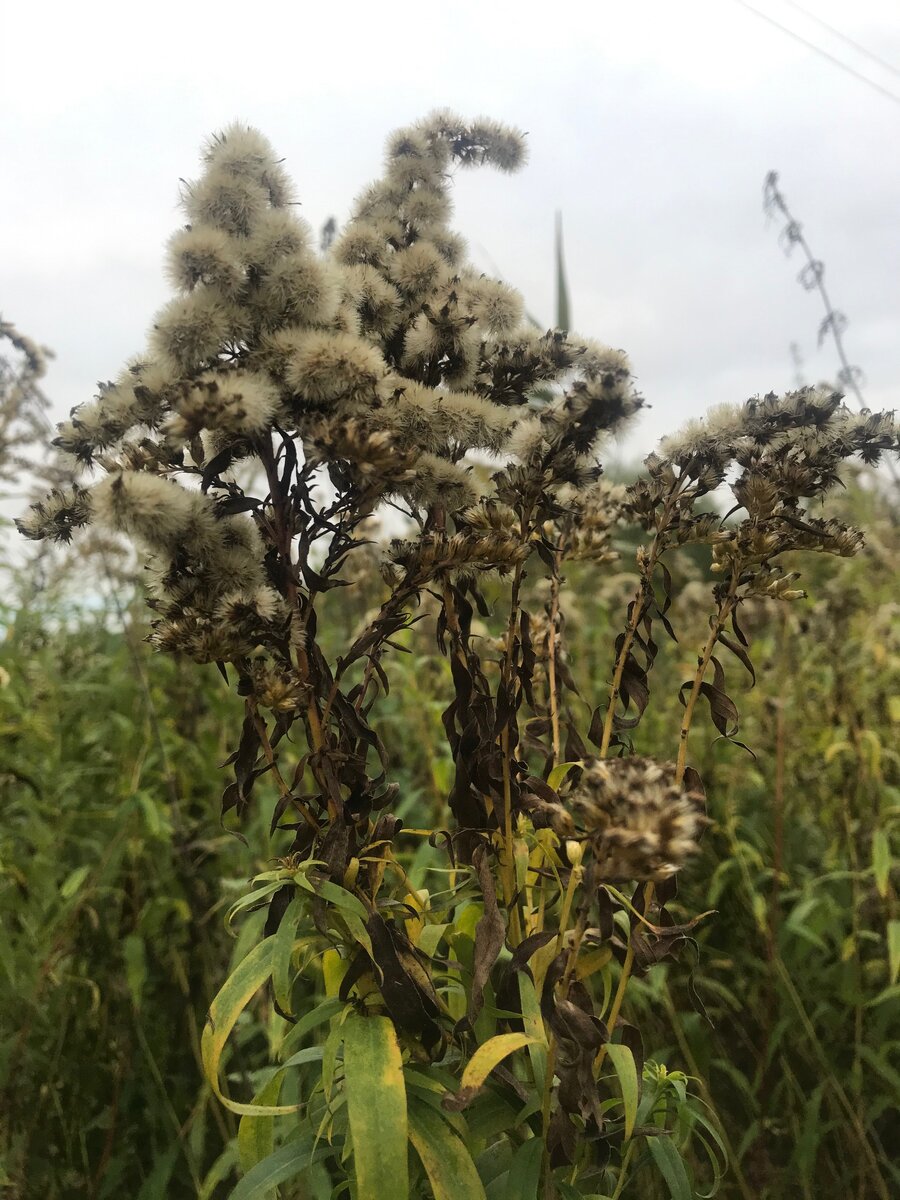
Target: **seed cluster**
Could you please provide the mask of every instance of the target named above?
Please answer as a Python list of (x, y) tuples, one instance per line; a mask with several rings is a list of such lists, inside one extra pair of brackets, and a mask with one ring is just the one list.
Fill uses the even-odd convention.
[(637, 755), (625, 758), (605, 760), (586, 759), (561, 797), (564, 807), (557, 814), (553, 823), (560, 836), (584, 840), (590, 847), (599, 880), (637, 880), (661, 882), (677, 872), (697, 850), (698, 839), (706, 822), (701, 798), (676, 782), (676, 765)]

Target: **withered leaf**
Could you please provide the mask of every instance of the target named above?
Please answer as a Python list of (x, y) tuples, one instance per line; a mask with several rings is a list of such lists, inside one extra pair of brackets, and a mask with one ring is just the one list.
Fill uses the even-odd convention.
[(484, 904), (484, 911), (475, 928), (475, 935), (472, 985), (466, 1019), (469, 1025), (473, 1025), (482, 1009), (484, 1001), (483, 992), (491, 971), (504, 944), (506, 933), (506, 923), (498, 906), (494, 884), (486, 847), (482, 844), (473, 853), (473, 865), (478, 877)]

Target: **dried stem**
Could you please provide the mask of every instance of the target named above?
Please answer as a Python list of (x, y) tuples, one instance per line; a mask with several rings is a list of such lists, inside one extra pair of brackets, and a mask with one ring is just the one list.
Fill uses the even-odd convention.
[(679, 736), (679, 748), (676, 766), (675, 782), (680, 783), (683, 779), (686, 768), (687, 744), (696, 705), (707, 668), (715, 650), (719, 637), (736, 605), (736, 595), (739, 579), (739, 571), (735, 567), (727, 594), (722, 600), (715, 616), (711, 621), (711, 627), (709, 636), (701, 654), (689, 694), (686, 701)]
[(665, 546), (664, 537), (681, 491), (689, 480), (685, 471), (673, 484), (658, 521), (657, 528), (641, 568), (641, 579), (630, 606), (631, 611), (621, 647), (617, 655), (598, 755), (602, 759), (607, 757), (614, 729), (615, 717), (623, 677), (628, 657), (637, 632), (653, 601), (652, 579), (657, 565)]
[(560, 717), (556, 665), (556, 659), (559, 641), (558, 628), (559, 618), (561, 551), (554, 553), (553, 568), (550, 579), (549, 632), (548, 657), (548, 682), (553, 764), (558, 764), (561, 760)]

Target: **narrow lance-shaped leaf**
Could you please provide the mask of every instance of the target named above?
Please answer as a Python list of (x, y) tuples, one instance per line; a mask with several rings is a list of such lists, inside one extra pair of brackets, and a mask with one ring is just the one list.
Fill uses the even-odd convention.
[(228, 1200), (270, 1200), (274, 1188), (281, 1183), (300, 1177), (315, 1163), (335, 1153), (329, 1145), (316, 1147), (313, 1131), (304, 1130), (298, 1138), (281, 1147), (251, 1169), (229, 1195)]
[(366, 1017), (354, 1014), (348, 1017), (344, 1025), (344, 1084), (353, 1149), (357, 1200), (408, 1200), (407, 1144), (408, 1134), (407, 1102), (401, 1055), (393, 1023), (385, 1016)]
[(229, 1035), (243, 1010), (258, 990), (271, 977), (273, 942), (271, 936), (259, 944), (241, 962), (220, 990), (210, 1006), (209, 1015), (201, 1040), (201, 1053), (204, 1071), (214, 1093), (227, 1108), (240, 1115), (279, 1115), (297, 1111), (299, 1105), (273, 1106), (238, 1103), (225, 1096), (222, 1092), (219, 1077), (220, 1061)]
[(685, 1165), (670, 1137), (659, 1136), (648, 1138), (648, 1147), (655, 1164), (665, 1180), (672, 1200), (694, 1200), (694, 1193), (688, 1177)]
[(555, 229), (556, 288), (556, 327), (561, 330), (569, 330), (571, 326), (570, 302), (563, 250), (562, 221), (562, 214), (557, 211)]
[(491, 1072), (504, 1058), (537, 1040), (523, 1033), (509, 1033), (495, 1036), (477, 1048), (463, 1071), (459, 1093), (446, 1097), (445, 1106), (449, 1109), (456, 1109), (464, 1107), (473, 1100)]
[(623, 1044), (609, 1042), (607, 1046), (607, 1054), (618, 1076), (623, 1099), (625, 1123), (625, 1140), (630, 1138), (634, 1129), (638, 1102), (638, 1079), (635, 1061), (631, 1049)]
[[(485, 1192), (474, 1163), (464, 1143), (443, 1119), (436, 1110), (424, 1104), (418, 1104), (410, 1108), (409, 1121), (409, 1138), (427, 1174), (435, 1200), (485, 1200)], [(393, 1199), (395, 1193), (390, 1191), (383, 1194)]]

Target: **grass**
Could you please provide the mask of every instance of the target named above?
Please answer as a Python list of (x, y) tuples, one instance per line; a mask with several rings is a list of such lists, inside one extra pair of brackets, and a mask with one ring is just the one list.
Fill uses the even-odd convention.
[[(201, 1082), (199, 1035), (211, 997), (258, 937), (262, 913), (252, 914), (234, 942), (224, 928), (224, 911), (281, 844), (268, 841), (261, 802), (246, 845), (219, 824), (220, 771), (240, 707), (215, 674), (150, 654), (141, 641), (140, 610), (70, 613), (34, 594), (28, 607), (8, 612), (2, 648), (0, 795), (0, 1083), (3, 1087), (3, 1197), (225, 1197), (237, 1178), (236, 1122)], [(858, 483), (843, 503), (870, 533), (868, 549), (855, 561), (806, 573), (812, 600), (785, 607), (782, 621), (758, 638), (754, 656), (777, 686), (738, 694), (742, 732), (756, 759), (697, 723), (691, 751), (707, 783), (712, 821), (700, 857), (683, 874), (673, 912), (717, 911), (697, 928), (692, 953), (631, 982), (622, 1014), (641, 1026), (648, 1055), (695, 1078), (694, 1088), (712, 1107), (711, 1125), (733, 1153), (719, 1195), (772, 1200), (828, 1195), (888, 1197), (900, 1184), (891, 1153), (896, 1104), (900, 935), (895, 869), (900, 767), (895, 747), (900, 716), (900, 644), (896, 599), (897, 512), (889, 499)], [(446, 793), (451, 765), (440, 747), (440, 692), (448, 668), (422, 637), (413, 640), (379, 727), (401, 781), (406, 823), (432, 822)], [(573, 676), (601, 690), (608, 617), (633, 585), (626, 558), (608, 573), (600, 596), (572, 581), (567, 627)], [(691, 627), (689, 578), (676, 625), (686, 635), (655, 661), (655, 692), (673, 700), (647, 712), (635, 749), (671, 744), (681, 718), (675, 695), (702, 630)], [(230, 1086), (253, 1088), (285, 1026), (262, 993), (238, 1024), (226, 1070)], [(669, 1185), (646, 1151), (635, 1151), (621, 1197), (666, 1197)], [(709, 1170), (696, 1126), (686, 1152), (700, 1181)], [(406, 866), (414, 876), (425, 862), (420, 851)]]

